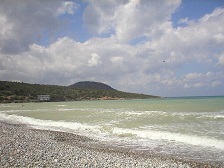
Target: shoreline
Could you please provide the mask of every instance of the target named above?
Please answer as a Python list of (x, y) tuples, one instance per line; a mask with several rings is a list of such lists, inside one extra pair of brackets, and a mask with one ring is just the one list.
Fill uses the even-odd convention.
[(0, 167), (159, 167), (179, 167), (183, 168), (198, 167), (218, 167), (216, 168), (224, 167), (223, 163), (202, 163), (194, 161), (189, 161), (172, 157), (173, 156), (161, 156), (152, 153), (140, 151), (133, 151), (126, 149), (112, 147), (110, 144), (106, 145), (102, 145), (99, 141), (83, 136), (65, 132), (46, 130), (41, 130), (32, 128), (24, 124), (16, 123), (10, 123), (0, 120), (0, 137), (1, 135), (0, 144)]
[(139, 100), (143, 100), (150, 99), (150, 100), (157, 99), (164, 99), (169, 97), (156, 96), (148, 98), (127, 98), (113, 97), (103, 96), (105, 97), (94, 98), (84, 99), (80, 99), (64, 100), (51, 100), (47, 101), (31, 100), (17, 100), (9, 101), (11, 100), (4, 101), (0, 101), (1, 104), (8, 104), (15, 103), (17, 104), (22, 103), (20, 104), (25, 103), (23, 104), (30, 103), (38, 103), (55, 102), (68, 102), (85, 101), (102, 101), (119, 100), (135, 100), (135, 99)]

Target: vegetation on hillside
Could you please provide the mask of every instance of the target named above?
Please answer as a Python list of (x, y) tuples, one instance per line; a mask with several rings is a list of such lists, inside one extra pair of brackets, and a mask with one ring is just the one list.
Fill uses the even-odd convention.
[(78, 89), (74, 87), (50, 85), (32, 84), (16, 82), (0, 81), (0, 102), (2, 103), (19, 102), (33, 102), (38, 101), (37, 99), (37, 95), (50, 95), (51, 98), (50, 101), (72, 101), (87, 100), (118, 99), (141, 99), (156, 98), (160, 98), (156, 96), (155, 96), (140, 94), (130, 93), (114, 90), (108, 90), (86, 89)]
[(111, 87), (103, 83), (91, 81), (80, 81), (82, 82), (78, 82), (72, 85), (69, 86), (72, 87), (79, 89), (87, 89), (102, 90), (116, 90)]

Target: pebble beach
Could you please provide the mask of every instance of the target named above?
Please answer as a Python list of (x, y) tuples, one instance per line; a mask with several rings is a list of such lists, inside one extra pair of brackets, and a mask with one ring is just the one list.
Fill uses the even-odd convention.
[(113, 167), (122, 168), (126, 167), (131, 168), (131, 167), (166, 168), (177, 168), (206, 167), (218, 167), (216, 168), (224, 167), (222, 163), (200, 163), (192, 161), (186, 161), (184, 160), (150, 154), (125, 150), (115, 149), (99, 145), (101, 144), (95, 140), (82, 136), (70, 133), (54, 131), (33, 129), (23, 124), (13, 123), (7, 123), (0, 120), (0, 167), (78, 167), (76, 168), (85, 167)]

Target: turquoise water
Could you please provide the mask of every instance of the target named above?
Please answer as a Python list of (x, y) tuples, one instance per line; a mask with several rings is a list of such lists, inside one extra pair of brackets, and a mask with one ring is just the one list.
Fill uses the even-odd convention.
[(0, 119), (5, 120), (22, 122), (36, 128), (57, 130), (70, 132), (87, 136), (99, 140), (103, 143), (128, 148), (134, 150), (155, 151), (161, 154), (167, 154), (189, 159), (212, 161), (224, 161), (224, 97), (185, 97), (181, 98), (152, 99), (142, 100), (123, 100), (101, 101), (55, 102), (18, 104), (0, 104)]

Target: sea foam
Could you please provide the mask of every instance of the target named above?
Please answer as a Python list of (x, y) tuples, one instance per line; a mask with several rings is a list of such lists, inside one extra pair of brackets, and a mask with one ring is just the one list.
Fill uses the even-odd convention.
[(161, 131), (147, 130), (129, 129), (119, 128), (114, 128), (113, 130), (113, 134), (118, 136), (121, 135), (121, 136), (125, 135), (125, 134), (130, 136), (131, 135), (136, 137), (137, 138), (143, 139), (148, 140), (146, 139), (163, 141), (172, 142), (178, 142), (187, 144), (192, 145), (208, 147), (211, 147), (219, 149), (224, 150), (224, 141), (222, 140), (217, 139), (209, 137), (203, 136), (199, 136), (187, 134), (183, 134), (170, 132)]
[(210, 147), (219, 149), (224, 150), (224, 142), (223, 140), (211, 137), (194, 135), (192, 134), (185, 134), (165, 131), (153, 130), (153, 128), (138, 128), (132, 129), (115, 127), (111, 122), (109, 126), (109, 130), (104, 128), (109, 125), (105, 123), (98, 124), (100, 123), (91, 124), (68, 121), (61, 121), (43, 120), (27, 117), (15, 115), (11, 115), (0, 113), (0, 119), (5, 120), (11, 121), (15, 121), (21, 123), (27, 124), (35, 128), (42, 129), (47, 129), (72, 132), (83, 134), (90, 136), (103, 137), (107, 136), (108, 137), (117, 137), (118, 139), (122, 137), (130, 137), (141, 140), (152, 140), (165, 141), (175, 143), (182, 143), (186, 144), (206, 147)]

